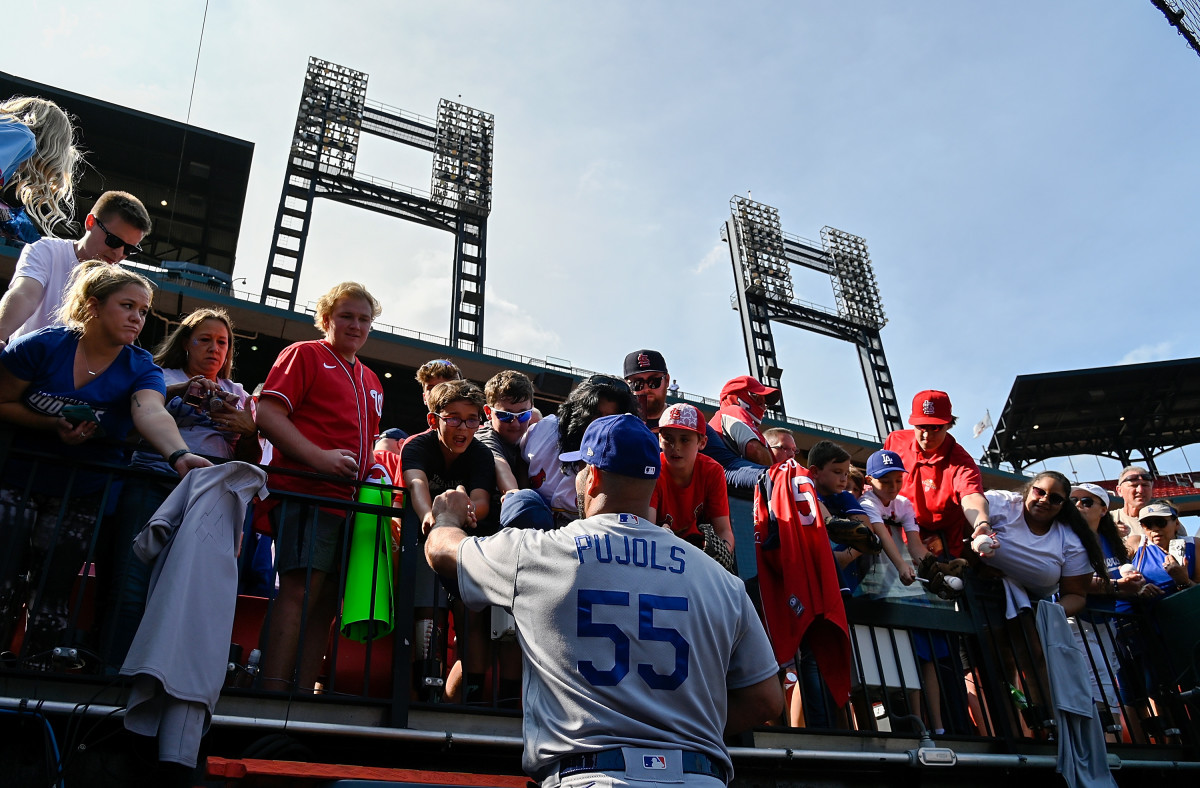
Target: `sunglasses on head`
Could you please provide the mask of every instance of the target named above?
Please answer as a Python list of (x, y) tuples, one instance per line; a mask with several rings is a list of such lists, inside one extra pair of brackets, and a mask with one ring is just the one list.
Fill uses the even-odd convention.
[(492, 409), (492, 413), (501, 423), (511, 423), (514, 419), (520, 424), (524, 424), (529, 421), (533, 413), (532, 409), (519, 412), (510, 412), (498, 409)]
[(1088, 497), (1074, 497), (1074, 496), (1069, 499), (1074, 505), (1084, 508), (1090, 508), (1098, 503), (1095, 499)]
[(99, 218), (93, 217), (96, 225), (105, 233), (104, 243), (110, 248), (114, 249), (123, 248), (126, 256), (130, 256), (142, 253), (143, 249), (139, 244), (131, 244), (125, 241), (121, 238), (108, 230)]
[(657, 390), (663, 385), (665, 378), (662, 376), (656, 376), (645, 379), (634, 379), (626, 381), (632, 391), (639, 392), (644, 388), (648, 388), (652, 390)]
[(1050, 492), (1036, 486), (1031, 486), (1030, 491), (1037, 499), (1044, 499), (1051, 505), (1061, 505), (1066, 500), (1061, 494)]

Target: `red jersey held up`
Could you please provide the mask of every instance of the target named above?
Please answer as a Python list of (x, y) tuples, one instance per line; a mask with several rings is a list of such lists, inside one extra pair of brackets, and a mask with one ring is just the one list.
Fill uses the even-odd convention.
[(777, 660), (782, 665), (792, 661), (803, 640), (816, 658), (834, 703), (841, 707), (849, 698), (851, 654), (848, 623), (841, 595), (837, 569), (821, 515), (816, 492), (804, 469), (793, 459), (770, 468), (767, 472), (768, 486), (761, 478), (754, 497), (755, 539), (762, 607), (767, 631)]

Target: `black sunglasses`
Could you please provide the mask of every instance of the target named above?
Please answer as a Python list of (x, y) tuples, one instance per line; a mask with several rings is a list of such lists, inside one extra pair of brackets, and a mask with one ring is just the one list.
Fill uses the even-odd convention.
[(1086, 497), (1071, 497), (1070, 500), (1072, 504), (1084, 508), (1090, 508), (1097, 503), (1094, 498)]
[(127, 257), (135, 254), (139, 254), (143, 252), (142, 247), (138, 244), (131, 244), (125, 241), (121, 238), (108, 230), (99, 218), (94, 217), (95, 223), (106, 235), (104, 242), (110, 248), (114, 249), (123, 248)]
[(1061, 505), (1066, 500), (1061, 494), (1050, 492), (1036, 486), (1031, 486), (1030, 489), (1034, 496), (1040, 499), (1044, 497), (1049, 505)]
[(646, 379), (635, 379), (626, 381), (632, 391), (639, 392), (644, 388), (648, 388), (652, 390), (657, 390), (663, 385), (665, 378), (662, 376), (656, 376)]

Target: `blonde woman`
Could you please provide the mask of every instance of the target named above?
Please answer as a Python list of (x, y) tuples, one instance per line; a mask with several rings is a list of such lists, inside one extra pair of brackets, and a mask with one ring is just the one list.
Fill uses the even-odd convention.
[(172, 418), (164, 408), (164, 376), (147, 351), (133, 345), (141, 331), (151, 304), (152, 287), (144, 277), (96, 259), (81, 264), (74, 274), (60, 314), (65, 325), (42, 329), (16, 340), (0, 354), (0, 420), (15, 427), (13, 445), (32, 452), (53, 455), (55, 460), (17, 458), (6, 461), (0, 494), (0, 525), (5, 531), (8, 550), (0, 577), (0, 625), (11, 623), (24, 601), (17, 580), (28, 571), (32, 593), (23, 654), (34, 661), (43, 661), (60, 641), (68, 623), (68, 593), (87, 553), (108, 473), (73, 468), (74, 460), (120, 463), (123, 439), (133, 427), (161, 453), (179, 476), (211, 463), (189, 451)]
[(67, 114), (52, 101), (36, 97), (18, 98), (0, 102), (0, 186), (12, 193), (45, 234), (53, 236), (54, 225), (72, 222), (74, 212), (74, 173), (82, 157), (80, 152), (73, 144), (74, 128)]

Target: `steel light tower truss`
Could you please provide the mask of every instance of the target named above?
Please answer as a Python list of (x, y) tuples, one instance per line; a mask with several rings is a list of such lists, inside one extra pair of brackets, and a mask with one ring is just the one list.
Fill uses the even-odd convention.
[[(731, 215), (722, 228), (722, 239), (729, 243), (736, 287), (732, 303), (741, 316), (744, 341), (751, 373), (769, 386), (781, 389), (781, 375), (771, 322), (794, 326), (856, 345), (880, 439), (904, 426), (879, 332), (887, 322), (865, 239), (828, 226), (821, 230), (821, 245), (782, 232), (777, 209), (739, 196), (731, 198)], [(789, 266), (793, 263), (831, 276), (837, 308), (836, 312), (796, 298)], [(782, 398), (777, 411), (785, 413)]]
[[(367, 74), (310, 57), (279, 207), (270, 257), (260, 301), (295, 309), (301, 267), (315, 198), (325, 198), (450, 232), (455, 239), (450, 345), (460, 349), (482, 352), (483, 343), (487, 218), (491, 210), (494, 116), (446, 99), (440, 100), (436, 120), (366, 99)], [(359, 137), (364, 132), (433, 153), (431, 185), (429, 193), (355, 172)]]
[(1200, 2), (1196, 0), (1151, 0), (1154, 6), (1160, 10), (1169, 22), (1185, 40), (1195, 53), (1200, 54)]

